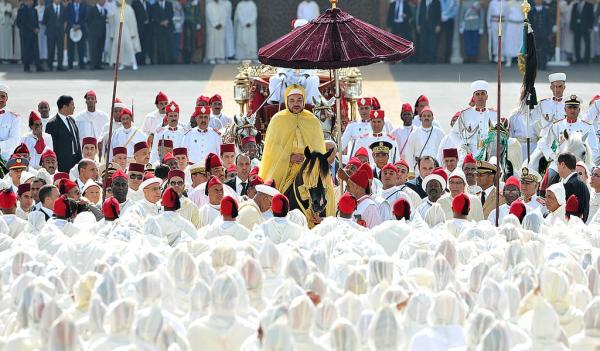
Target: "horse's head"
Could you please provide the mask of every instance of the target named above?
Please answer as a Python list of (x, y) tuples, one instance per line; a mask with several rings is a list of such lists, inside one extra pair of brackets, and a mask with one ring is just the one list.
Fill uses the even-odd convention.
[[(573, 154), (578, 161), (583, 161), (586, 165), (591, 166), (593, 162), (592, 157), (590, 146), (586, 142), (588, 135), (583, 135), (578, 132), (572, 133), (570, 134), (565, 130), (561, 136), (564, 138), (560, 145), (558, 153), (569, 152)], [(591, 136), (595, 138), (595, 135)]]
[(322, 95), (317, 98), (313, 97), (312, 100), (314, 106), (313, 108), (313, 112), (316, 117), (323, 122), (334, 117), (334, 108), (333, 108), (335, 101), (335, 97), (333, 97), (329, 100), (325, 99)]
[(328, 159), (333, 150), (330, 150), (324, 154), (317, 152), (311, 152), (307, 146), (304, 151), (305, 160), (301, 168), (302, 185), (299, 187), (300, 195), (303, 200), (310, 200), (309, 207), (314, 213), (319, 213), (324, 212), (327, 204), (324, 178), (329, 176), (330, 171)]
[(244, 138), (250, 136), (256, 136), (258, 132), (255, 126), (256, 115), (254, 114), (250, 116), (245, 115), (238, 118), (237, 116), (234, 117), (234, 121), (236, 126), (236, 135), (240, 138)]

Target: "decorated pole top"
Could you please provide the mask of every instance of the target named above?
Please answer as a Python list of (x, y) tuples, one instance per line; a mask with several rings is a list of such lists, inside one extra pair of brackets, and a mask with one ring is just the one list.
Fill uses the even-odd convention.
[(521, 10), (524, 15), (526, 21), (528, 18), (528, 13), (530, 12), (531, 8), (531, 6), (527, 0), (523, 0), (520, 6)]
[(330, 1), (332, 8), (333, 9), (337, 8), (337, 4), (338, 0), (330, 0)]

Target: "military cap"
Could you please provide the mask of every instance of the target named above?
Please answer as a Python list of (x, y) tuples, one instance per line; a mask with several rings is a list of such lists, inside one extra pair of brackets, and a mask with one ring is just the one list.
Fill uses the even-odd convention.
[(565, 101), (565, 105), (574, 105), (578, 106), (582, 103), (581, 102), (576, 95), (571, 95), (568, 100)]
[(530, 169), (527, 167), (523, 167), (522, 171), (521, 172), (521, 180), (520, 178), (521, 183), (523, 183), (540, 182), (542, 178), (540, 174), (534, 170)]
[(497, 173), (497, 166), (489, 162), (485, 161), (477, 161), (477, 173), (484, 174), (492, 173), (493, 174)]
[(370, 145), (370, 149), (371, 149), (373, 154), (378, 153), (389, 153), (391, 148), (394, 146), (390, 143), (386, 141), (378, 141), (376, 142), (375, 142)]

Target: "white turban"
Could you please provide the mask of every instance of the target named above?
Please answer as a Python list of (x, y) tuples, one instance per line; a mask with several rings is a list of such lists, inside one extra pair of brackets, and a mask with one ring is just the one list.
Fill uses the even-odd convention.
[(555, 196), (559, 205), (564, 205), (566, 201), (566, 195), (564, 185), (561, 183), (556, 183), (547, 188), (547, 191), (551, 191)]

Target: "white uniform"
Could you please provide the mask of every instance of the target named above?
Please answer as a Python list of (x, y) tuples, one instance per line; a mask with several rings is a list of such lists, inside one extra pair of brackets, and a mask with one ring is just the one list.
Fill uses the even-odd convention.
[(417, 163), (416, 158), (420, 158), (426, 156), (431, 156), (437, 159), (440, 144), (445, 135), (443, 131), (437, 127), (433, 126), (429, 128), (418, 127), (412, 132), (408, 139), (405, 153), (406, 159), (412, 171), (415, 169)]
[(459, 145), (455, 146), (459, 149), (459, 155), (462, 160), (467, 153), (471, 153), (476, 156), (483, 145), (483, 141), (487, 138), (490, 128), (495, 125), (497, 113), (494, 109), (487, 109), (479, 110), (473, 106), (460, 113), (459, 117), (453, 127), (451, 132), (453, 133), (456, 140), (459, 141)]
[(398, 153), (397, 151), (397, 160), (403, 159), (407, 160), (405, 156), (409, 137), (416, 127), (412, 125), (407, 127), (403, 126), (398, 128), (391, 133), (391, 134), (396, 140)]
[[(211, 113), (210, 117), (211, 121), (212, 119), (216, 119), (219, 120), (222, 126), (222, 127), (226, 127), (233, 123), (233, 119), (225, 114), (224, 113), (218, 114), (220, 115), (215, 115)], [(219, 129), (221, 128), (216, 128)]]
[[(371, 127), (368, 121), (355, 121), (349, 123), (344, 131), (342, 135), (342, 149), (344, 149), (349, 145), (350, 141), (354, 141), (358, 139), (362, 135), (369, 133), (371, 133)], [(348, 155), (353, 151), (355, 152), (357, 148), (352, 148), (355, 150), (348, 150)]]
[(298, 4), (297, 11), (297, 18), (306, 20), (310, 21), (319, 16), (320, 12), (319, 6), (315, 1), (311, 1), (305, 0)]
[(218, 221), (208, 226), (203, 229), (205, 233), (205, 238), (208, 239), (224, 236), (231, 236), (236, 240), (241, 241), (246, 239), (250, 236), (250, 232), (247, 228), (240, 224), (236, 221)]
[[(416, 208), (412, 200), (409, 195), (402, 190), (400, 190), (401, 187), (395, 186), (381, 191), (381, 195), (374, 199), (379, 206), (379, 211), (380, 217), (382, 221), (393, 220), (395, 219), (392, 213), (393, 205), (396, 200), (400, 198), (403, 198), (409, 202), (411, 208)], [(404, 187), (405, 190), (408, 187)]]
[(29, 150), (30, 154), (30, 160), (29, 165), (31, 168), (38, 169), (40, 168), (41, 154), (46, 150), (50, 149), (51, 151), (53, 148), (53, 143), (51, 135), (44, 133), (42, 135), (46, 146), (42, 152), (42, 153), (38, 153), (35, 148), (35, 146), (38, 140), (32, 133), (28, 133), (28, 134), (24, 136), (20, 141), (25, 144)]
[(0, 155), (4, 160), (8, 160), (12, 154), (15, 148), (19, 145), (20, 135), (20, 121), (19, 117), (8, 109), (0, 109)]
[(160, 212), (160, 206), (157, 204), (151, 203), (144, 198), (140, 200), (133, 203), (132, 205), (127, 207), (122, 216), (123, 217), (133, 216), (137, 216), (141, 219), (145, 221), (147, 218), (152, 217), (158, 216)]
[[(388, 142), (393, 145), (389, 152), (389, 162), (393, 163), (398, 160), (396, 146), (396, 142), (393, 136), (383, 133), (369, 133), (360, 136), (356, 143), (354, 150), (355, 153), (360, 147), (363, 147), (370, 151), (370, 145), (376, 142), (380, 141), (384, 141)], [(371, 151), (369, 154), (369, 161), (372, 167), (375, 165), (373, 157)]]
[[(527, 212), (528, 213), (530, 213), (538, 209), (539, 209), (542, 215), (545, 215), (548, 211), (544, 204), (543, 199), (539, 198), (537, 195), (533, 195), (529, 202), (524, 202), (526, 206)], [(591, 212), (591, 206), (590, 208), (590, 214)], [(591, 218), (591, 214), (590, 216), (587, 218)]]
[[(502, 223), (502, 219), (509, 214), (510, 208), (510, 206), (506, 204), (503, 204), (499, 206), (499, 219), (500, 223)], [(494, 208), (490, 213), (487, 219), (493, 225), (495, 225), (496, 217), (496, 209)]]
[(521, 145), (522, 157), (523, 161), (527, 159), (527, 139), (529, 136), (530, 144), (530, 152), (532, 153), (536, 149), (540, 133), (539, 122), (539, 115), (531, 111), (528, 122), (526, 117), (522, 112), (517, 110), (512, 113), (509, 117), (509, 137), (517, 139)]
[(584, 136), (592, 136), (591, 138), (587, 138), (586, 140), (592, 151), (592, 160), (596, 160), (598, 156), (598, 139), (593, 137), (596, 135), (592, 125), (579, 119), (574, 123), (569, 123), (566, 118), (560, 121), (555, 122), (546, 135), (542, 136), (539, 142), (538, 147), (543, 153), (547, 160), (557, 160), (557, 153), (551, 149), (554, 142), (557, 147), (564, 140), (563, 133), (565, 130), (571, 134), (577, 132), (581, 133)]
[(301, 85), (305, 88), (306, 94), (306, 103), (313, 104), (313, 98), (318, 99), (320, 96), (319, 87), (320, 79), (316, 74), (316, 70), (306, 70), (277, 67), (277, 74), (270, 77), (269, 82), (269, 92), (273, 94), (270, 99), (271, 102), (285, 102), (283, 95), (287, 86), (295, 84)]
[(600, 135), (598, 131), (599, 131), (600, 121), (600, 99), (596, 100), (592, 105), (591, 104), (584, 119), (587, 122), (592, 123), (593, 126), (597, 136)]
[(545, 136), (548, 131), (550, 126), (556, 122), (564, 119), (566, 115), (565, 110), (564, 98), (545, 98), (547, 99), (542, 99), (533, 111), (531, 111), (535, 113), (535, 119), (538, 124), (537, 128), (542, 131), (540, 137)]
[(216, 222), (219, 217), (220, 219), (220, 205), (213, 205), (208, 203), (203, 205), (199, 208), (200, 228), (210, 225)]
[(146, 115), (141, 129), (143, 133), (150, 134), (154, 134), (158, 128), (162, 126), (163, 119), (165, 116), (165, 114), (160, 114), (157, 109)]
[[(112, 147), (127, 147), (127, 158), (133, 158), (134, 152), (134, 145), (139, 142), (146, 141), (147, 139), (147, 135), (136, 127), (132, 126), (131, 128), (127, 129), (123, 127), (115, 131), (112, 138)], [(110, 157), (112, 160), (112, 150), (110, 150)]]
[(178, 126), (174, 128), (170, 127), (161, 127), (157, 129), (156, 134), (153, 139), (153, 143), (151, 148), (150, 157), (150, 162), (154, 163), (159, 161), (158, 146), (159, 141), (165, 139), (173, 141), (173, 148), (181, 147), (184, 139), (185, 132), (182, 126)]
[(354, 213), (355, 216), (360, 214), (360, 219), (365, 221), (367, 227), (371, 229), (382, 222), (379, 212), (379, 208), (376, 202), (368, 195), (365, 195), (358, 199), (358, 203), (356, 211)]
[(157, 216), (155, 219), (159, 227), (163, 237), (168, 241), (169, 245), (173, 246), (178, 243), (184, 241), (190, 241), (190, 239), (197, 239), (197, 232), (195, 227), (187, 220), (174, 211), (165, 211)]
[(220, 134), (213, 129), (209, 128), (205, 130), (201, 130), (197, 127), (187, 132), (185, 135), (181, 146), (188, 148), (188, 156), (189, 162), (196, 164), (205, 162), (206, 156), (210, 153), (220, 154), (221, 138)]
[(92, 137), (100, 140), (104, 126), (109, 122), (109, 118), (106, 112), (96, 110), (95, 112), (91, 112), (84, 110), (77, 114), (74, 119), (79, 131), (80, 139), (81, 143), (84, 137)]

